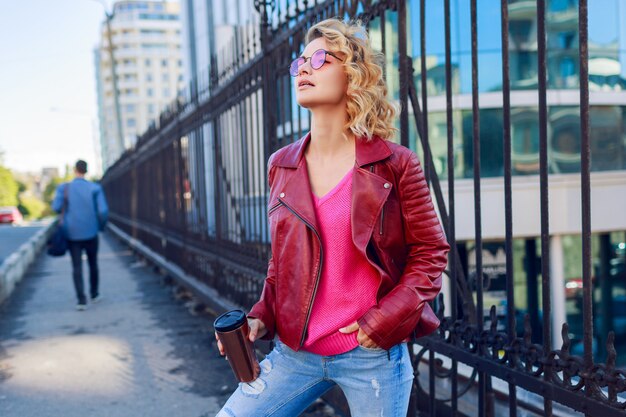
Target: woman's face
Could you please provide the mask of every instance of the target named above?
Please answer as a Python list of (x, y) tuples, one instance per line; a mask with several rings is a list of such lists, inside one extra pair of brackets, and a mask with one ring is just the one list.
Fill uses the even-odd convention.
[[(312, 109), (318, 106), (333, 106), (340, 105), (345, 100), (345, 96), (347, 89), (347, 78), (340, 60), (327, 53), (325, 63), (318, 69), (313, 69), (309, 59), (299, 67), (298, 74), (294, 79), (296, 94), (296, 98), (299, 105), (305, 108)], [(333, 51), (328, 48), (325, 38), (321, 37), (313, 40), (306, 47), (300, 56), (310, 58), (315, 51), (322, 49), (334, 53), (340, 58), (344, 59), (342, 55)], [(300, 85), (305, 81), (313, 85)]]

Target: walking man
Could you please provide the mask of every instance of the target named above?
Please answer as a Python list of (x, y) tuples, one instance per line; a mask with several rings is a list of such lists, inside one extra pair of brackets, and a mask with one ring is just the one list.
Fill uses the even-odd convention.
[(97, 261), (98, 241), (98, 232), (104, 229), (108, 216), (108, 208), (102, 187), (98, 184), (84, 179), (87, 172), (87, 163), (82, 160), (77, 160), (74, 170), (75, 177), (73, 181), (58, 185), (52, 207), (56, 212), (61, 213), (65, 205), (63, 225), (68, 241), (68, 247), (72, 260), (73, 278), (76, 294), (78, 300), (76, 309), (81, 311), (86, 309), (87, 300), (85, 295), (82, 268), (82, 256), (83, 250), (86, 252), (89, 266), (89, 282), (90, 296), (93, 303), (100, 301), (99, 288), (99, 278)]

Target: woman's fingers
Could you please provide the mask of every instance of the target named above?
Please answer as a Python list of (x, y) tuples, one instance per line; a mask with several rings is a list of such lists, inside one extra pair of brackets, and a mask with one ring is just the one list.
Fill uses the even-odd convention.
[(258, 333), (258, 325), (257, 321), (259, 320), (252, 320), (249, 324), (250, 331), (249, 332), (249, 340), (253, 342), (255, 341)]
[(340, 332), (345, 334), (352, 333), (355, 331), (360, 329), (358, 322), (354, 322), (354, 323), (339, 329), (339, 333)]
[(357, 342), (362, 346), (368, 348), (377, 348), (379, 347), (363, 330), (359, 328), (359, 331), (357, 335)]
[(248, 323), (250, 331), (249, 332), (249, 340), (253, 342), (259, 338), (263, 337), (267, 332), (265, 325), (261, 320), (254, 318), (250, 318), (252, 319), (248, 319)]
[(217, 333), (215, 333), (215, 337), (217, 342), (217, 346), (220, 353), (220, 355), (224, 356), (225, 354), (223, 346), (221, 342)]
[(267, 330), (265, 325), (261, 320), (257, 319), (258, 325), (257, 334), (258, 338), (260, 338), (264, 336), (267, 332)]
[(357, 337), (357, 342), (362, 346), (368, 348), (377, 348), (378, 346), (359, 326), (358, 322), (354, 322), (349, 325), (339, 329), (339, 332), (346, 334), (352, 333), (358, 330)]

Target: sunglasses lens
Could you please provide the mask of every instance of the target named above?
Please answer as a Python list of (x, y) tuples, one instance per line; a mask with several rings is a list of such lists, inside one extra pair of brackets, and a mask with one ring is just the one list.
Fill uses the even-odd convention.
[(290, 66), (290, 75), (296, 77), (298, 74), (299, 67), (304, 63), (304, 59), (300, 57), (293, 60)]
[(323, 50), (317, 50), (311, 57), (311, 67), (316, 70), (322, 67), (326, 59), (326, 52)]

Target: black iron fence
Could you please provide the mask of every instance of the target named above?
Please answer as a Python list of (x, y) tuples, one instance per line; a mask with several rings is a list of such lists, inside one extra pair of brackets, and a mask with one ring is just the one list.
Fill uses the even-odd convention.
[[(304, 1), (293, 2), (254, 1), (262, 21), (261, 26), (238, 28), (232, 42), (212, 58), (210, 71), (190, 85), (185, 97), (172, 105), (148, 132), (108, 170), (102, 182), (110, 201), (113, 223), (202, 282), (218, 290), (222, 296), (249, 308), (260, 295), (270, 249), (266, 218), (267, 206), (266, 161), (272, 152), (302, 136), (309, 129), (309, 115), (295, 105), (288, 64), (303, 48), (303, 35), (313, 23), (328, 17), (358, 17), (368, 25), (374, 43), (389, 57), (384, 73), (389, 83), (397, 83), (397, 99), (401, 106), (398, 142), (419, 152), (452, 250), (449, 263), (450, 305), (445, 307), (442, 296), (434, 304), (443, 324), (437, 333), (416, 342), (412, 351), (416, 373), (410, 415), (517, 415), (519, 409), (550, 417), (564, 407), (591, 416), (625, 416), (626, 370), (617, 368), (612, 332), (607, 338), (605, 363), (595, 363), (592, 353), (593, 325), (592, 317), (589, 108), (588, 76), (587, 1), (580, 0), (577, 7), (579, 48), (582, 226), (584, 356), (573, 355), (567, 322), (560, 336), (551, 333), (550, 237), (548, 187), (547, 95), (545, 1), (501, 1), (502, 117), (503, 177), (506, 236), (506, 314), (497, 315), (494, 306), (484, 315), (484, 279), (470, 279), (455, 234), (455, 159), (453, 121), (454, 74), (451, 56), (451, 0), (443, 0), (444, 22), (428, 22), (425, 9), (433, 2), (411, 1), (412, 7), (419, 7), (419, 56), (427, 57), (426, 36), (429, 25), (440, 27), (445, 41), (444, 81), (447, 147), (444, 191), (435, 164), (428, 135), (429, 69), (425, 57), (415, 69), (408, 45), (407, 20), (407, 3), (400, 0), (381, 1), (331, 0), (322, 2)], [(509, 7), (533, 7), (537, 24), (537, 83), (539, 115), (539, 158), (541, 201), (541, 321), (530, 312), (517, 324), (513, 269), (513, 225), (512, 166)], [(477, 0), (470, 0), (471, 58), (472, 155), (481, 155), (481, 137), (477, 21)], [(473, 158), (476, 277), (484, 277), (482, 258), (481, 157)]]

